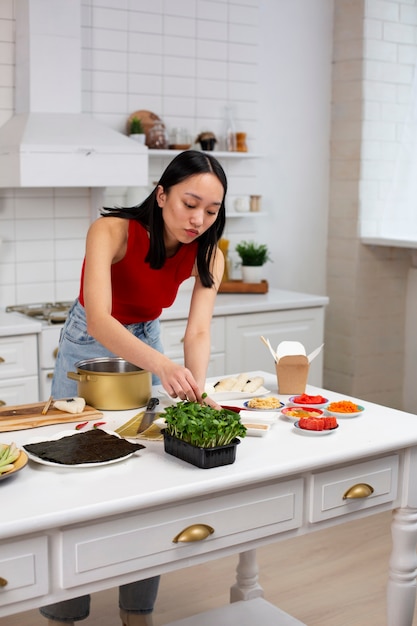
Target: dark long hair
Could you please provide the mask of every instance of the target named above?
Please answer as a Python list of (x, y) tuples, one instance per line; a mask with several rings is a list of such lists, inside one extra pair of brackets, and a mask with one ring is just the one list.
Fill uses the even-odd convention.
[(177, 155), (167, 166), (153, 191), (142, 203), (133, 207), (118, 207), (110, 208), (104, 207), (101, 213), (103, 217), (114, 216), (130, 219), (134, 219), (141, 223), (150, 233), (150, 247), (145, 261), (149, 263), (152, 269), (159, 269), (164, 265), (166, 258), (166, 252), (163, 238), (164, 226), (162, 215), (162, 210), (159, 206), (156, 199), (157, 188), (160, 184), (166, 194), (174, 186), (192, 176), (203, 173), (213, 173), (220, 181), (224, 190), (223, 199), (215, 222), (198, 238), (197, 265), (198, 271), (202, 284), (206, 287), (211, 287), (214, 283), (209, 267), (209, 262), (225, 228), (225, 198), (227, 190), (227, 179), (224, 171), (217, 159), (206, 153), (194, 150), (186, 150)]

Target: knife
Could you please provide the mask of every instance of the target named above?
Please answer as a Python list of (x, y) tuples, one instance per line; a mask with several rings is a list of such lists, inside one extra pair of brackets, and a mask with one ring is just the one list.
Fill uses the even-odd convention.
[(137, 431), (137, 435), (141, 433), (148, 429), (152, 424), (155, 418), (156, 414), (155, 408), (159, 403), (159, 399), (155, 397), (151, 397), (148, 402), (145, 412)]

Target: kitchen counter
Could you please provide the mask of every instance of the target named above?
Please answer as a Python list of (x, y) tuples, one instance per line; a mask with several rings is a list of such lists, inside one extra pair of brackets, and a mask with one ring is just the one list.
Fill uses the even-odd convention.
[(0, 310), (0, 336), (6, 336), (30, 334), (34, 334), (41, 332), (42, 325), (40, 321), (17, 313), (9, 313), (4, 310)]
[[(217, 294), (214, 310), (214, 315), (217, 316), (250, 313), (255, 313), (315, 307), (323, 307), (328, 305), (329, 297), (299, 292), (276, 289), (271, 289), (265, 294)], [(179, 292), (177, 298), (172, 307), (163, 311), (161, 320), (188, 319), (189, 303), (192, 292), (184, 289)]]
[[(338, 429), (327, 436), (309, 436), (301, 434), (285, 418), (280, 418), (265, 437), (247, 437), (240, 442), (234, 464), (204, 471), (164, 453), (162, 441), (143, 441), (145, 448), (122, 462), (100, 467), (82, 468), (55, 468), (32, 462), (14, 476), (0, 482), (2, 513), (0, 520), (0, 576), (9, 583), (0, 588), (0, 615), (7, 615), (85, 593), (101, 590), (138, 579), (241, 552), (244, 561), (232, 590), (232, 600), (261, 596), (256, 570), (255, 549), (259, 546), (394, 508), (393, 547), (389, 567), (387, 626), (412, 626), (415, 596), (417, 525), (417, 483), (411, 479), (417, 472), (417, 423), (414, 415), (351, 398), (366, 408), (359, 418), (340, 418)], [(74, 429), (67, 424), (1, 434), (0, 441), (8, 443), (15, 441), (20, 445), (35, 437), (44, 438), (61, 430)], [(207, 524), (215, 530), (204, 540), (178, 544), (172, 540), (182, 529), (195, 524)], [(135, 410), (103, 413), (107, 428), (113, 429), (139, 412)], [(267, 389), (277, 396), (276, 376), (259, 371), (251, 373), (263, 375)], [(347, 399), (339, 394), (309, 386), (306, 393), (326, 395), (330, 400)], [(354, 499), (344, 497), (357, 484), (371, 487)], [(22, 579), (28, 568), (34, 575)]]
[[(271, 289), (267, 294), (217, 294), (214, 312), (216, 316), (256, 312), (254, 313), (282, 310), (306, 308), (311, 307), (325, 307), (328, 303), (328, 298), (323, 296), (276, 289)], [(4, 309), (0, 309), (0, 336), (35, 333), (39, 333), (42, 327), (41, 322), (33, 318), (27, 317), (19, 313), (6, 313)], [(191, 290), (184, 289), (179, 291), (177, 298), (172, 307), (163, 311), (161, 320), (188, 319)]]

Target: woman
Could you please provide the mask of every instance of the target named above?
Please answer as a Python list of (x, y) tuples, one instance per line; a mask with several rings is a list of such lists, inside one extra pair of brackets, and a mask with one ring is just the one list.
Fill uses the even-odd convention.
[[(76, 383), (66, 377), (78, 360), (115, 355), (153, 373), (153, 384), (160, 383), (171, 397), (201, 402), (210, 354), (210, 327), (215, 298), (224, 270), (224, 258), (217, 245), (225, 227), (225, 196), (227, 189), (226, 176), (218, 161), (210, 155), (191, 150), (180, 153), (167, 167), (154, 190), (142, 204), (132, 208), (104, 209), (101, 217), (92, 224), (88, 232), (79, 296), (72, 307), (62, 332), (52, 386), (52, 394), (55, 398), (73, 396), (77, 393)], [(173, 305), (180, 284), (191, 276), (195, 278), (184, 341), (184, 366), (173, 362), (163, 354), (159, 333), (159, 317), (163, 309)], [(124, 626), (143, 626), (152, 624), (151, 615), (158, 590), (159, 576), (146, 580), (121, 586), (119, 590), (120, 613)], [(90, 603), (89, 595), (40, 608), (41, 613), (49, 619), (49, 626), (72, 624), (88, 616)], [(205, 398), (205, 403), (218, 407), (212, 399)]]

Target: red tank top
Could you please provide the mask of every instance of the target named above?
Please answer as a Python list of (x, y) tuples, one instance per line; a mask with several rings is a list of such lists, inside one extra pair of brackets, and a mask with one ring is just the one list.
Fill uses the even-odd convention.
[[(166, 259), (164, 266), (160, 269), (151, 269), (148, 263), (144, 261), (149, 248), (149, 239), (147, 231), (140, 223), (134, 220), (129, 220), (128, 241), (125, 257), (117, 263), (111, 266), (112, 289), (112, 316), (123, 324), (127, 324), (150, 321), (158, 318), (161, 314), (163, 309), (171, 306), (175, 300), (180, 284), (190, 276), (195, 262), (197, 251), (197, 241), (181, 246), (174, 256)], [(85, 259), (82, 268), (79, 301), (84, 306), (83, 288)]]

